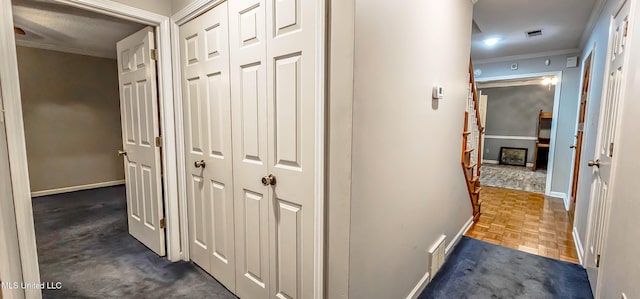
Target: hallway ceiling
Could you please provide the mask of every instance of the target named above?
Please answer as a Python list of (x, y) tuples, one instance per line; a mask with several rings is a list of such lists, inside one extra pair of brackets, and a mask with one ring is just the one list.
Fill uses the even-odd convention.
[[(472, 57), (478, 61), (502, 57), (563, 50), (579, 48), (584, 31), (590, 24), (593, 12), (598, 13), (604, 0), (480, 0), (475, 4), (473, 19), (481, 32), (472, 34)], [(487, 47), (483, 40), (496, 37), (501, 40), (493, 47)], [(542, 36), (528, 37), (525, 32), (542, 29)]]
[(14, 25), (24, 30), (27, 35), (16, 35), (16, 41), (18, 45), (100, 57), (116, 58), (116, 42), (144, 27), (143, 25), (128, 21), (65, 5), (52, 0), (12, 0), (14, 20)]

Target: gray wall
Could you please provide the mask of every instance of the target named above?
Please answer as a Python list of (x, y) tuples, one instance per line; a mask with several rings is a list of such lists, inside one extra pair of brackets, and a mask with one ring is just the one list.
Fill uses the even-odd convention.
[(115, 60), (18, 46), (17, 51), (29, 171), (32, 192), (120, 180), (124, 179), (123, 164), (122, 159), (115, 154), (122, 144), (117, 69)]
[[(551, 191), (557, 192), (569, 195), (571, 184), (571, 170), (573, 162), (573, 150), (569, 148), (575, 141), (575, 130), (579, 98), (580, 68), (566, 68), (566, 57), (576, 55), (565, 55), (535, 58), (503, 62), (483, 63), (476, 62), (474, 68), (482, 70), (482, 74), (475, 79), (491, 77), (562, 71), (562, 78), (560, 96), (559, 110), (557, 118), (557, 135), (555, 139), (554, 167), (552, 176)], [(511, 70), (509, 66), (513, 63), (518, 63), (518, 70)], [(546, 66), (544, 62), (547, 58), (551, 60), (550, 66)]]
[[(610, 220), (600, 269), (601, 281), (597, 298), (621, 298), (621, 293), (626, 293), (626, 298), (640, 298), (640, 254), (640, 218), (637, 213), (640, 209), (640, 197), (638, 193), (638, 182), (637, 175), (640, 164), (638, 157), (638, 148), (640, 148), (640, 138), (638, 138), (638, 128), (640, 128), (640, 102), (637, 96), (640, 92), (640, 40), (639, 36), (640, 32), (640, 8), (637, 3), (631, 2), (633, 11), (629, 31), (631, 35), (628, 41), (627, 48), (630, 52), (626, 65), (628, 70), (626, 84), (627, 89), (619, 110), (620, 122), (614, 155), (614, 167), (613, 171), (614, 181), (611, 186), (610, 193), (611, 209)], [(597, 33), (591, 39), (599, 44), (604, 42)], [(612, 10), (606, 10), (602, 20), (608, 19)], [(619, 1), (609, 1), (612, 9)]]
[[(538, 118), (540, 110), (550, 113), (553, 109), (555, 86), (529, 85), (524, 86), (497, 87), (481, 89), (482, 94), (487, 96), (487, 107), (485, 125), (485, 135), (513, 136), (524, 137), (537, 137)], [(484, 151), (484, 159), (491, 160), (499, 160), (500, 147), (508, 147), (529, 148), (527, 162), (532, 164), (534, 155), (535, 141), (510, 139), (511, 140), (485, 138)], [(549, 130), (544, 130), (541, 134), (549, 136)]]
[[(354, 80), (351, 227), (349, 298), (405, 298), (427, 272), (426, 251), (442, 233), (451, 240), (472, 216), (472, 209), (460, 162), (460, 148), (465, 103), (467, 98), (472, 9), (471, 0), (419, 1), (357, 0), (355, 8), (355, 63)], [(445, 92), (444, 99), (435, 102), (431, 100), (432, 84), (442, 84)]]
[(594, 159), (602, 93), (605, 76), (606, 54), (608, 45), (609, 23), (613, 8), (621, 1), (609, 1), (607, 7), (600, 17), (589, 38), (582, 53), (582, 59), (586, 58), (592, 50), (594, 56), (592, 64), (591, 82), (587, 104), (585, 131), (583, 145), (583, 151), (580, 164), (580, 169), (578, 190), (576, 198), (576, 207), (574, 219), (574, 226), (579, 236), (581, 243), (586, 247), (587, 237), (588, 216), (591, 190), (591, 183), (594, 177), (593, 169), (586, 166), (589, 160)]

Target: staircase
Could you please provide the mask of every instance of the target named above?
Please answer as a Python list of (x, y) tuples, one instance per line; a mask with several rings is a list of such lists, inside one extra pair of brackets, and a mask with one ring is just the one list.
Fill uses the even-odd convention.
[(475, 84), (472, 62), (470, 60), (469, 67), (469, 91), (464, 116), (464, 127), (462, 137), (462, 148), (461, 163), (465, 178), (467, 187), (473, 208), (474, 221), (479, 220), (481, 209), (481, 203), (480, 196), (481, 188), (479, 178), (482, 158), (481, 137), (484, 131), (480, 118), (477, 90)]

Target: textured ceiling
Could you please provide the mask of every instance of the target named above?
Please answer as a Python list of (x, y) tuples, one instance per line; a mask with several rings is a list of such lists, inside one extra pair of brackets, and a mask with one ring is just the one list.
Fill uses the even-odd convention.
[[(472, 35), (472, 56), (475, 60), (479, 60), (518, 55), (579, 48), (582, 35), (586, 28), (595, 5), (599, 0), (479, 0), (474, 7), (474, 20), (481, 32)], [(496, 36), (501, 40), (494, 46), (490, 48), (484, 45), (483, 40)], [(543, 36), (527, 37), (525, 32), (542, 28)]]
[(77, 8), (58, 3), (52, 0), (12, 0), (15, 26), (22, 28), (27, 35), (16, 35), (16, 41), (18, 45), (34, 47), (101, 57), (116, 58), (116, 42), (144, 27), (143, 25)]

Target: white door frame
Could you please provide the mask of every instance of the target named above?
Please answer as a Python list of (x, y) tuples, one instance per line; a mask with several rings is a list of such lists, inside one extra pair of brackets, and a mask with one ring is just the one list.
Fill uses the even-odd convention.
[(551, 136), (546, 181), (545, 195), (550, 196), (560, 197), (563, 199), (566, 209), (568, 209), (568, 200), (566, 195), (551, 191), (551, 184), (553, 175), (555, 150), (555, 144), (557, 136), (557, 123), (559, 115), (558, 115), (562, 83), (562, 71), (551, 72), (533, 73), (512, 75), (491, 77), (482, 78), (478, 78), (474, 81), (479, 82), (495, 81), (504, 80), (519, 79), (548, 76), (555, 76), (559, 79), (555, 89), (552, 124), (551, 127)]
[[(316, 171), (315, 196), (315, 217), (316, 229), (314, 238), (315, 258), (315, 267), (314, 298), (324, 298), (324, 231), (325, 219), (324, 215), (325, 189), (324, 183), (325, 175), (325, 81), (326, 51), (325, 35), (326, 25), (326, 0), (317, 0), (318, 10), (318, 30), (316, 34), (316, 42), (323, 46), (318, 49), (319, 54), (315, 61), (318, 71), (316, 75), (317, 85), (315, 102), (316, 112), (315, 137), (316, 141), (315, 166)], [(186, 154), (183, 145), (185, 141), (184, 135), (181, 81), (179, 26), (184, 24), (226, 0), (196, 0), (175, 14), (171, 18), (171, 26), (172, 40), (171, 38), (173, 67), (177, 71), (173, 73), (175, 108), (177, 147), (177, 171), (178, 177), (179, 203), (181, 214), (180, 220), (182, 240), (182, 259), (189, 262), (189, 249), (186, 183)]]
[[(1, 90), (5, 103), (8, 146), (11, 166), (11, 175), (24, 282), (40, 282), (38, 264), (28, 171), (17, 62), (13, 25), (12, 7), (10, 1), (0, 1), (0, 72)], [(164, 170), (163, 186), (167, 235), (167, 258), (172, 261), (180, 260), (180, 248), (176, 158), (172, 76), (171, 66), (170, 22), (169, 17), (136, 8), (109, 0), (56, 0), (61, 3), (102, 14), (137, 22), (155, 27), (157, 32), (157, 48), (159, 53), (158, 68), (158, 77), (163, 155), (162, 165)], [(27, 289), (25, 292), (28, 298), (41, 298), (41, 290)]]

